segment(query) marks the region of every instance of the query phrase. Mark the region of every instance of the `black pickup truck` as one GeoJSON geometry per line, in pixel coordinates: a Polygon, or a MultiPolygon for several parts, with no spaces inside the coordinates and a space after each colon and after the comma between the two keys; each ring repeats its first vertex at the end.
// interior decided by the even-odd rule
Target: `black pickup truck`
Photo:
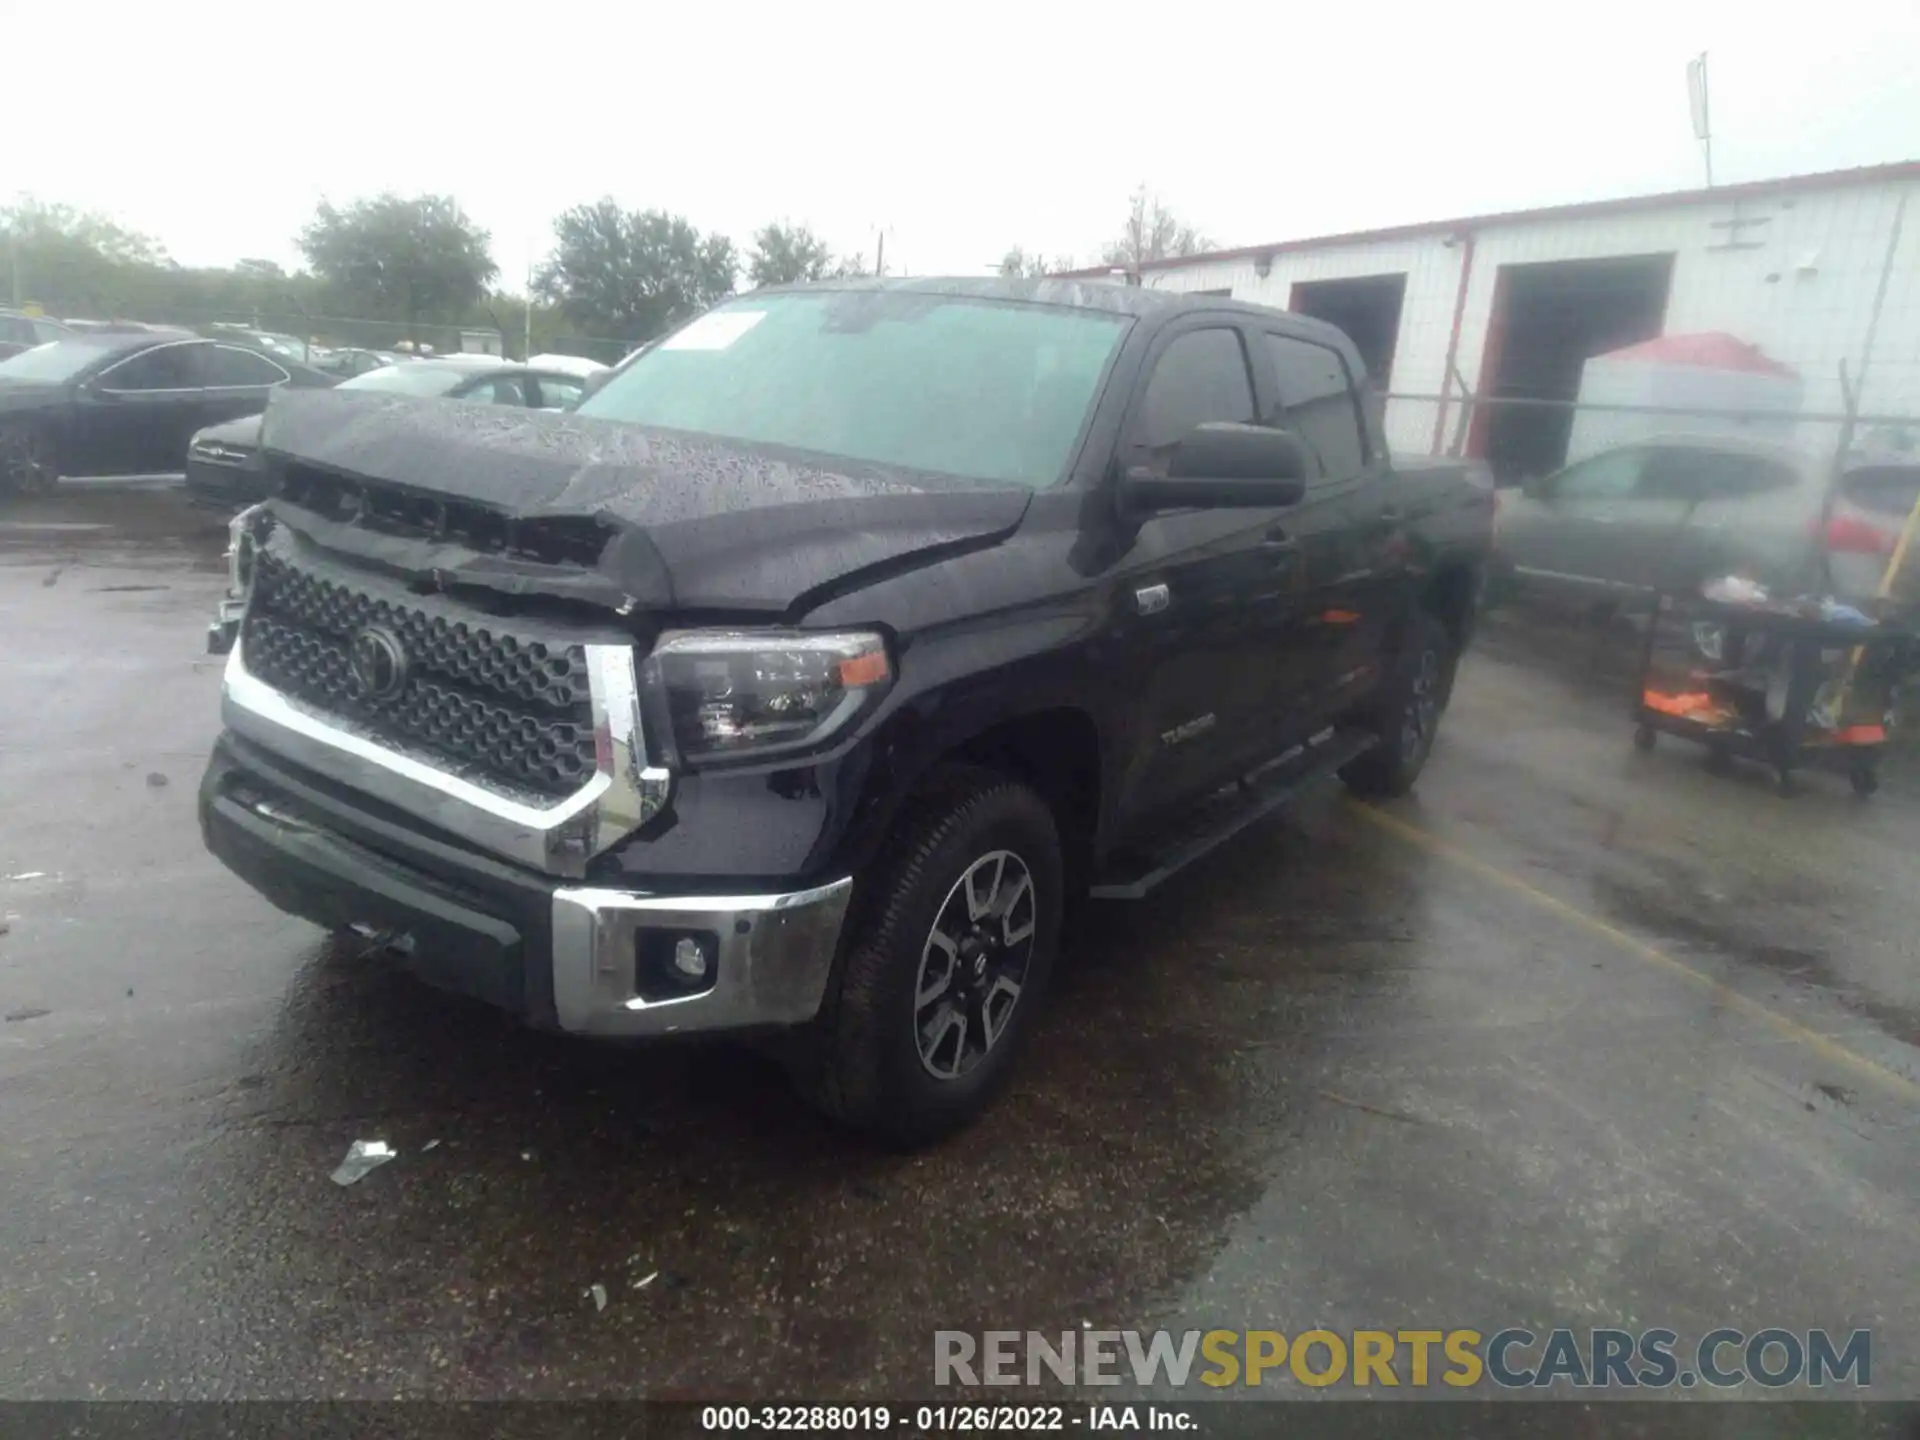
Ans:
{"type": "Polygon", "coordinates": [[[1075,900],[1137,896],[1317,775],[1375,796],[1405,791],[1426,761],[1475,612],[1490,535],[1492,491],[1457,463],[1392,467],[1350,342],[1327,325],[1228,300],[1070,282],[858,281],[754,293],[703,315],[660,343],[566,416],[444,405],[379,394],[282,392],[268,409],[262,447],[277,493],[234,521],[232,600],[208,643],[229,650],[220,737],[199,793],[205,843],[275,904],[326,926],[373,926],[422,977],[567,1032],[615,1037],[737,1030],[770,1036],[810,1096],[839,1117],[905,1143],[928,1139],[979,1112],[1034,1022],[1075,900]]]}

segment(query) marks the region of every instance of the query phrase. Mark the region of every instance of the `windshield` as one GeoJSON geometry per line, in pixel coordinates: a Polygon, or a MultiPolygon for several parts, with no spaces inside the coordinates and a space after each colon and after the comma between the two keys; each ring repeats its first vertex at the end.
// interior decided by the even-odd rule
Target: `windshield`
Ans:
{"type": "Polygon", "coordinates": [[[82,342],[60,341],[40,345],[0,362],[0,380],[43,382],[65,382],[76,378],[104,356],[101,346],[82,342]]]}
{"type": "Polygon", "coordinates": [[[745,299],[709,312],[616,374],[576,413],[1033,488],[1055,484],[1066,468],[1102,376],[1127,322],[1120,316],[1090,311],[900,291],[816,291],[745,299]]]}
{"type": "Polygon", "coordinates": [[[366,390],[420,396],[445,395],[473,372],[454,371],[438,366],[405,362],[373,369],[342,382],[337,388],[343,390],[366,390]]]}

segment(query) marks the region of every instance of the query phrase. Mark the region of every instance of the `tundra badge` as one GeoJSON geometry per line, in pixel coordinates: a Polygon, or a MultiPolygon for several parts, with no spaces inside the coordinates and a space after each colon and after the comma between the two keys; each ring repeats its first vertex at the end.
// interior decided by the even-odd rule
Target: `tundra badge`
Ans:
{"type": "Polygon", "coordinates": [[[1170,603],[1170,592],[1165,582],[1135,589],[1135,599],[1138,613],[1145,615],[1157,614],[1167,609],[1170,603]]]}

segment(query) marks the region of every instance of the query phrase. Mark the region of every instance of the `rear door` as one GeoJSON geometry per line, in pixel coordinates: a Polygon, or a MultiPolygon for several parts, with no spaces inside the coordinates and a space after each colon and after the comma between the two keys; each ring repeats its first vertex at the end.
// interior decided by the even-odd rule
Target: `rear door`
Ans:
{"type": "Polygon", "coordinates": [[[204,378],[209,341],[180,341],[149,348],[107,367],[81,390],[78,421],[70,441],[72,475],[182,474],[190,436],[203,425],[204,378]]]}
{"type": "Polygon", "coordinates": [[[1280,523],[1293,550],[1288,568],[1284,635],[1268,672],[1271,688],[1266,701],[1275,741],[1281,746],[1306,738],[1343,709],[1348,699],[1363,690],[1382,649],[1392,600],[1390,552],[1404,522],[1384,481],[1385,456],[1371,453],[1355,381],[1339,351],[1276,329],[1261,334],[1271,398],[1267,420],[1301,439],[1317,462],[1302,503],[1288,511],[1280,523]]]}
{"type": "Polygon", "coordinates": [[[1817,583],[1817,526],[1823,487],[1816,467],[1784,457],[1727,451],[1709,453],[1694,471],[1693,506],[1669,550],[1666,583],[1673,589],[1689,589],[1709,579],[1741,571],[1776,587],[1805,587],[1817,583]]]}
{"type": "MultiPolygon", "coordinates": [[[[1283,527],[1290,510],[1262,509],[1190,509],[1146,517],[1113,571],[1124,644],[1145,658],[1144,732],[1134,738],[1123,787],[1129,819],[1194,798],[1244,770],[1267,747],[1266,718],[1276,670],[1284,666],[1285,616],[1293,551],[1283,527]]],[[[1175,443],[1201,422],[1254,423],[1258,408],[1246,345],[1250,337],[1234,316],[1199,314],[1172,323],[1157,337],[1123,423],[1118,464],[1165,472],[1175,443]]]]}
{"type": "Polygon", "coordinates": [[[203,424],[214,424],[262,412],[276,389],[290,382],[291,373],[276,361],[260,353],[234,346],[214,344],[209,352],[207,367],[207,388],[203,398],[203,424]]]}

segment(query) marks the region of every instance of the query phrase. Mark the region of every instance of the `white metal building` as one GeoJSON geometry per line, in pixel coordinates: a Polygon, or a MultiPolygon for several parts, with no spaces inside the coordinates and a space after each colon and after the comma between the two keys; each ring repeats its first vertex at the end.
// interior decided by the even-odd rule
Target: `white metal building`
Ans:
{"type": "Polygon", "coordinates": [[[1805,413],[1830,415],[1845,408],[1840,365],[1845,362],[1866,422],[1907,419],[1920,439],[1920,202],[1920,161],[1699,190],[1571,205],[1253,246],[1143,265],[1138,282],[1153,288],[1223,294],[1318,316],[1338,324],[1354,339],[1387,400],[1388,437],[1403,452],[1454,447],[1523,469],[1549,468],[1564,457],[1572,417],[1564,407],[1476,405],[1466,426],[1462,396],[1574,400],[1586,359],[1665,335],[1730,337],[1797,375],[1805,413]]]}

